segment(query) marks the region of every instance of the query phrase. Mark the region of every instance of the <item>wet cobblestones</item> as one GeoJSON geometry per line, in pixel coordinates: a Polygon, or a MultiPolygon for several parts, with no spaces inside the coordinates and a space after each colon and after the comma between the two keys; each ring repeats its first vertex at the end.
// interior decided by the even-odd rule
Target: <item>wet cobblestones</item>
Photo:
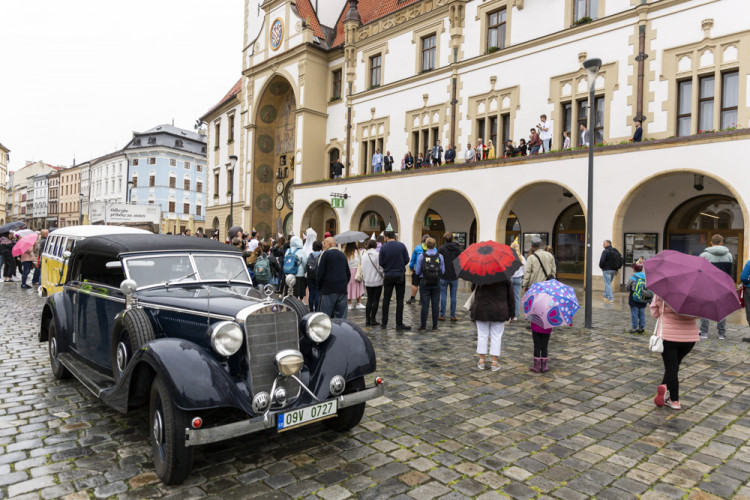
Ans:
{"type": "MultiPolygon", "coordinates": [[[[164,487],[153,472],[145,409],[122,415],[102,404],[76,380],[56,381],[50,372],[46,345],[36,342],[42,299],[14,284],[0,285],[0,498],[320,498],[332,500],[350,498],[520,498],[750,498],[750,416],[750,344],[740,341],[748,332],[747,326],[728,324],[728,341],[718,342],[712,329],[711,339],[700,343],[687,357],[680,373],[683,411],[656,408],[652,401],[661,373],[661,359],[647,351],[647,336],[628,335],[629,312],[615,309],[594,309],[594,329],[587,333],[578,327],[555,330],[550,343],[550,373],[530,374],[531,338],[525,322],[508,326],[503,338],[502,369],[497,373],[476,370],[475,327],[462,313],[457,323],[441,323],[439,332],[398,334],[395,330],[366,329],[378,355],[378,374],[386,378],[386,396],[369,403],[361,425],[342,435],[315,424],[279,435],[270,431],[197,449],[193,472],[181,486],[164,487]]],[[[406,306],[407,322],[418,316],[418,306],[406,306]]],[[[350,319],[363,325],[363,312],[350,310],[350,319]]]]}

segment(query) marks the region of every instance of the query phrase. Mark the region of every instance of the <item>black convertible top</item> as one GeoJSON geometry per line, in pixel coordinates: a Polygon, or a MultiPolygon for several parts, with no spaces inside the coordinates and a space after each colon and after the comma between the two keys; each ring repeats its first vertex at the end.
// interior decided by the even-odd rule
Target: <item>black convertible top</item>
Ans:
{"type": "Polygon", "coordinates": [[[74,253],[86,251],[116,257],[126,254],[145,252],[152,252],[161,253],[195,251],[241,253],[237,248],[211,239],[173,235],[141,234],[114,234],[110,235],[89,237],[77,243],[74,249],[74,253]]]}

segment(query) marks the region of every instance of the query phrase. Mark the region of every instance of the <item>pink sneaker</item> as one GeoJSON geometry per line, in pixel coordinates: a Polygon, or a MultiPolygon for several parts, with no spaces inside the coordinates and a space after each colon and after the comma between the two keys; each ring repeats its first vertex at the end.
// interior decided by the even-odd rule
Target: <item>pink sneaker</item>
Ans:
{"type": "Polygon", "coordinates": [[[654,402],[657,407],[663,407],[665,404],[665,398],[667,387],[665,384],[662,384],[657,387],[657,393],[654,399],[654,402]]]}
{"type": "Polygon", "coordinates": [[[672,401],[667,398],[665,402],[665,405],[675,410],[680,410],[681,406],[679,401],[672,401]]]}

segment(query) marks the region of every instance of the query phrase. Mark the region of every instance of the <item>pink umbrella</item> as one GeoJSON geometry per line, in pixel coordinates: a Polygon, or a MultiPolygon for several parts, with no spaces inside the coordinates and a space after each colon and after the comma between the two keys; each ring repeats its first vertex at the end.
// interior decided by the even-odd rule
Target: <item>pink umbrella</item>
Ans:
{"type": "Polygon", "coordinates": [[[741,307],[732,277],[712,264],[705,258],[689,255],[672,250],[665,250],[643,262],[647,288],[658,296],[678,314],[719,321],[741,307]]]}
{"type": "Polygon", "coordinates": [[[38,237],[39,236],[35,233],[23,237],[13,246],[12,253],[14,257],[20,256],[28,250],[33,247],[38,237]]]}

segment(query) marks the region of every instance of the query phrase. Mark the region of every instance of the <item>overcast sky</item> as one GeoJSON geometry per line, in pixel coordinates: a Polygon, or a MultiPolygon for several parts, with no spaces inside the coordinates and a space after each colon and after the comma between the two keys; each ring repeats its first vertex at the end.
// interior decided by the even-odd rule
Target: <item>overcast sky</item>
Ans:
{"type": "Polygon", "coordinates": [[[175,126],[192,130],[196,120],[221,99],[240,77],[242,57],[243,0],[131,0],[124,2],[101,0],[0,0],[0,143],[11,150],[10,171],[23,167],[26,160],[40,160],[55,165],[71,166],[74,156],[79,163],[122,148],[132,136],[132,131],[144,131],[157,125],[174,121],[175,126]]]}

